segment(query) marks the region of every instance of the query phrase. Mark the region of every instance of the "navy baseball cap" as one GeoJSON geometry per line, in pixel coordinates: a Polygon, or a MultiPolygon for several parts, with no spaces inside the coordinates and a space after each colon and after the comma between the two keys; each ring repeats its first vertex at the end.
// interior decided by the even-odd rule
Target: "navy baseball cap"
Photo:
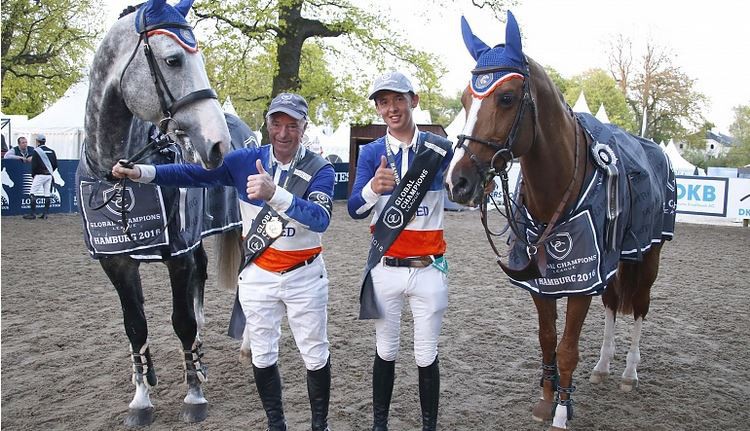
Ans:
{"type": "Polygon", "coordinates": [[[409,92],[415,94],[412,84],[406,76],[400,72],[394,71],[395,72],[390,72],[375,79],[368,97],[368,99],[373,100],[377,92],[385,90],[400,93],[405,93],[409,92]]]}
{"type": "Polygon", "coordinates": [[[280,93],[272,100],[266,116],[269,116],[275,113],[282,112],[287,114],[298,120],[300,119],[307,118],[308,112],[308,105],[305,99],[299,95],[291,93],[280,93]]]}

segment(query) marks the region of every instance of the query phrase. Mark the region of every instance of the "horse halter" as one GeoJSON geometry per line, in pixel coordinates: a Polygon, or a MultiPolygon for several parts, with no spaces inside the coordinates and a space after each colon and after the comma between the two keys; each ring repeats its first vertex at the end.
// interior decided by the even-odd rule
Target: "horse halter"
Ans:
{"type": "MultiPolygon", "coordinates": [[[[173,116],[177,111],[194,102],[204,99],[218,99],[217,93],[211,88],[207,88],[194,91],[178,99],[174,97],[169,88],[151,48],[149,41],[148,33],[154,30],[166,28],[171,28],[192,29],[189,25],[180,23],[169,22],[165,22],[147,26],[145,21],[146,15],[145,13],[141,15],[142,31],[141,29],[139,40],[136,46],[120,76],[120,90],[122,94],[122,84],[124,75],[136,54],[139,46],[143,43],[144,51],[154,83],[155,88],[159,101],[163,117],[158,124],[159,130],[166,135],[170,121],[174,121],[173,116]]],[[[178,124],[177,133],[180,133],[178,124]]]]}
{"type": "Polygon", "coordinates": [[[455,149],[462,148],[470,155],[470,159],[475,166],[483,181],[483,187],[496,175],[500,174],[501,170],[496,169],[495,165],[499,158],[505,162],[505,172],[509,168],[514,158],[513,147],[517,140],[521,124],[528,109],[532,114],[533,143],[536,139],[537,127],[537,115],[536,106],[530,89],[531,81],[529,71],[511,67],[491,67],[471,70],[473,74],[482,73],[510,72],[519,74],[524,77],[522,92],[522,99],[510,130],[503,144],[489,140],[484,140],[474,136],[462,134],[457,136],[458,140],[455,149]],[[489,163],[481,161],[469,148],[465,141],[472,141],[490,148],[495,152],[489,163]]]}

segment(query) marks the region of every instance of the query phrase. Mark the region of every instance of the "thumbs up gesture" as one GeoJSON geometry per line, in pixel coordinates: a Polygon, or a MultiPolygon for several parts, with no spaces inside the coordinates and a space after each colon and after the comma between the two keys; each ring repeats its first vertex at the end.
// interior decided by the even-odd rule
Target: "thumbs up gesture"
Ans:
{"type": "Polygon", "coordinates": [[[380,165],[379,165],[371,182],[371,187],[373,191],[379,195],[385,193],[392,191],[396,186],[394,170],[389,167],[385,155],[381,155],[380,165]]]}
{"type": "Polygon", "coordinates": [[[270,200],[276,190],[276,185],[273,180],[273,179],[265,170],[259,158],[256,163],[257,174],[252,174],[247,177],[247,194],[249,199],[257,199],[265,201],[270,200]]]}

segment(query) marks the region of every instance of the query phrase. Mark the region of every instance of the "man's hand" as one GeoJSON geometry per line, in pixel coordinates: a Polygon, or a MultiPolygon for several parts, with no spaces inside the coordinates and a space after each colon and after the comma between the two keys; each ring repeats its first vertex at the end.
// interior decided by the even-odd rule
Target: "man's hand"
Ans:
{"type": "Polygon", "coordinates": [[[31,163],[32,159],[32,157],[30,156],[25,158],[22,157],[22,161],[25,163],[31,163]]]}
{"type": "Polygon", "coordinates": [[[394,170],[388,167],[386,156],[382,155],[380,165],[376,171],[371,184],[372,190],[379,195],[392,191],[396,185],[394,170]]]}
{"type": "Polygon", "coordinates": [[[256,162],[256,167],[258,171],[258,174],[250,175],[247,178],[247,194],[249,199],[257,199],[267,201],[272,198],[276,190],[276,185],[273,180],[273,179],[264,169],[259,158],[256,162]]]}
{"type": "Polygon", "coordinates": [[[141,177],[141,172],[139,166],[128,167],[124,166],[122,159],[121,161],[114,165],[112,169],[112,175],[116,178],[122,179],[123,178],[128,178],[132,180],[137,179],[141,177]]]}

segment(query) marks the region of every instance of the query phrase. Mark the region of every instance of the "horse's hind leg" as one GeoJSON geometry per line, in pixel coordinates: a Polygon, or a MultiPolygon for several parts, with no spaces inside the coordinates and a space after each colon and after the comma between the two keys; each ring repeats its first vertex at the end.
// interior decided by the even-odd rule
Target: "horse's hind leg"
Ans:
{"type": "Polygon", "coordinates": [[[634,323],[631,333],[631,344],[626,359],[626,367],[622,375],[620,386],[621,391],[628,392],[637,387],[638,383],[637,367],[640,362],[640,350],[639,346],[642,332],[643,322],[650,306],[650,290],[658,274],[661,244],[655,244],[644,257],[643,261],[637,264],[629,265],[628,269],[633,272],[630,278],[634,280],[634,284],[626,287],[632,290],[629,296],[629,304],[625,304],[628,308],[623,308],[623,312],[632,309],[634,323]]]}
{"type": "Polygon", "coordinates": [[[124,420],[124,424],[129,427],[137,427],[150,425],[153,421],[154,409],[149,396],[150,387],[157,385],[157,379],[147,342],[148,330],[143,306],[144,302],[141,282],[139,274],[139,262],[126,256],[113,256],[100,259],[100,264],[114,286],[120,299],[123,316],[125,330],[130,342],[131,357],[133,365],[133,372],[132,381],[136,388],[136,392],[133,399],[129,405],[129,411],[124,420]]]}
{"type": "Polygon", "coordinates": [[[603,382],[610,375],[610,365],[615,353],[615,327],[617,312],[619,304],[619,295],[618,297],[620,278],[616,276],[607,287],[602,297],[602,301],[605,309],[605,324],[603,341],[600,351],[600,358],[594,368],[590,377],[590,382],[596,384],[603,382]]]}
{"type": "Polygon", "coordinates": [[[171,259],[166,262],[171,279],[173,302],[172,322],[175,332],[180,340],[184,359],[185,380],[188,388],[180,415],[181,419],[187,423],[202,422],[208,415],[208,403],[203,394],[201,383],[205,381],[207,372],[206,368],[202,363],[202,345],[199,335],[199,331],[203,323],[203,295],[206,278],[207,258],[201,244],[193,252],[180,257],[171,259]]]}

